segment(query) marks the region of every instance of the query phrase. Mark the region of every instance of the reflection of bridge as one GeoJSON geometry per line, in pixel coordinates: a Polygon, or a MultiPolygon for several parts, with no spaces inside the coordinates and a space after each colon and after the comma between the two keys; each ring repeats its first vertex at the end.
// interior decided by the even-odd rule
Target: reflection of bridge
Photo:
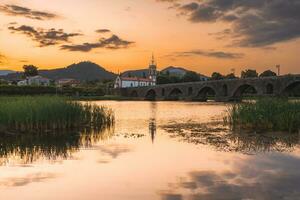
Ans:
{"type": "Polygon", "coordinates": [[[286,95],[294,88],[300,84],[300,75],[286,75],[286,76],[255,78],[239,79],[223,80],[213,81],[197,82],[173,84],[160,85],[148,87],[127,88],[123,88],[118,91],[122,96],[129,97],[133,97],[138,99],[149,100],[191,100],[206,101],[210,95],[217,101],[225,101],[240,100],[246,93],[250,92],[257,96],[282,96],[286,95]]]}

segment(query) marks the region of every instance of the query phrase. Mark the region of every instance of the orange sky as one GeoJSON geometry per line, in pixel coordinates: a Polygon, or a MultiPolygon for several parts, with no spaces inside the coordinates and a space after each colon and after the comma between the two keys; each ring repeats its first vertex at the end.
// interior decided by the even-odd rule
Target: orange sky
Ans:
{"type": "MultiPolygon", "coordinates": [[[[60,68],[76,62],[90,60],[114,72],[147,67],[152,51],[156,55],[159,70],[170,65],[184,67],[208,75],[215,71],[219,71],[224,74],[230,73],[230,69],[235,68],[237,73],[246,68],[255,68],[260,72],[266,69],[275,70],[275,64],[281,64],[283,73],[300,73],[299,61],[300,41],[297,30],[290,38],[279,39],[266,45],[261,45],[253,47],[244,47],[237,45],[231,45],[231,40],[227,38],[217,39],[215,34],[242,22],[227,23],[221,20],[216,20],[212,22],[204,21],[197,22],[189,20],[189,14],[182,13],[183,9],[177,8],[169,9],[176,4],[154,0],[59,0],[44,1],[38,0],[1,0],[0,7],[0,69],[6,69],[21,70],[24,64],[34,64],[41,69],[60,68]],[[77,36],[70,36],[66,41],[60,40],[56,44],[40,46],[46,31],[52,28],[63,29],[63,33],[81,33],[77,36]],[[66,49],[62,49],[62,45],[79,45],[85,43],[89,43],[97,46],[87,51],[70,51],[66,49]],[[37,36],[30,36],[19,29],[22,25],[32,27],[39,32],[37,36]],[[34,19],[37,10],[56,15],[55,16],[41,19],[34,19]],[[16,5],[30,10],[20,14],[13,14],[11,5],[16,5]],[[124,44],[108,43],[110,38],[114,34],[123,42],[134,42],[124,44]],[[109,29],[111,32],[101,33],[95,33],[99,29],[109,29]],[[103,37],[102,42],[98,41],[103,37]]],[[[191,2],[183,0],[178,2],[182,6],[191,2]]],[[[15,12],[21,12],[14,7],[15,12]]]]}

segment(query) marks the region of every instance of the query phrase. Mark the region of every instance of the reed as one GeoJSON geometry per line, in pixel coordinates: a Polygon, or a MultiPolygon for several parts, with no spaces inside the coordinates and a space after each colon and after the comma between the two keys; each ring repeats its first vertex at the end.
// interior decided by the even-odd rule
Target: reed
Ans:
{"type": "Polygon", "coordinates": [[[294,101],[289,101],[285,99],[269,98],[263,98],[253,102],[249,102],[238,104],[231,105],[228,109],[226,117],[224,119],[225,122],[230,124],[234,130],[252,130],[260,132],[261,131],[276,131],[295,132],[299,131],[300,127],[300,102],[294,101]]]}
{"type": "Polygon", "coordinates": [[[70,100],[66,98],[54,96],[22,96],[18,97],[0,97],[0,131],[35,132],[56,131],[76,129],[84,127],[88,127],[96,129],[105,126],[114,124],[114,117],[113,112],[105,107],[101,107],[89,104],[85,104],[70,100]]]}

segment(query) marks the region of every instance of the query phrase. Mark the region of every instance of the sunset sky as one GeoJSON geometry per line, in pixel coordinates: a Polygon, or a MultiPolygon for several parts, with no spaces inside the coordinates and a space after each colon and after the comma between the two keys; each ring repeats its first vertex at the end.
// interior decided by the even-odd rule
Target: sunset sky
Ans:
{"type": "Polygon", "coordinates": [[[237,73],[246,68],[254,68],[260,72],[267,69],[276,70],[275,65],[279,63],[282,67],[282,73],[300,73],[300,0],[294,0],[153,0],[0,0],[0,69],[6,69],[21,70],[24,64],[32,64],[37,66],[41,69],[49,69],[63,67],[77,62],[89,60],[98,64],[113,72],[144,68],[148,65],[152,51],[155,55],[159,69],[169,66],[181,66],[208,75],[214,71],[218,71],[225,74],[235,67],[237,73]]]}

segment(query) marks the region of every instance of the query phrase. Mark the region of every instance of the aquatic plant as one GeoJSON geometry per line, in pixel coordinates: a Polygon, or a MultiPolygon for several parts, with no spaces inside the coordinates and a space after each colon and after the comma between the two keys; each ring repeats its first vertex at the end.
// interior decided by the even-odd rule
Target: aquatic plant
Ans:
{"type": "Polygon", "coordinates": [[[294,101],[288,101],[287,99],[267,98],[263,98],[257,100],[257,101],[231,105],[228,109],[226,117],[224,119],[225,122],[230,124],[233,129],[237,130],[237,129],[261,131],[280,131],[297,132],[300,128],[300,102],[294,101]]]}
{"type": "Polygon", "coordinates": [[[0,97],[0,132],[5,132],[9,131],[18,132],[44,132],[58,130],[67,130],[76,129],[84,127],[89,127],[95,129],[104,126],[114,124],[114,116],[111,110],[104,107],[72,101],[66,98],[54,96],[36,96],[32,97],[28,96],[24,96],[20,97],[0,97]]]}

